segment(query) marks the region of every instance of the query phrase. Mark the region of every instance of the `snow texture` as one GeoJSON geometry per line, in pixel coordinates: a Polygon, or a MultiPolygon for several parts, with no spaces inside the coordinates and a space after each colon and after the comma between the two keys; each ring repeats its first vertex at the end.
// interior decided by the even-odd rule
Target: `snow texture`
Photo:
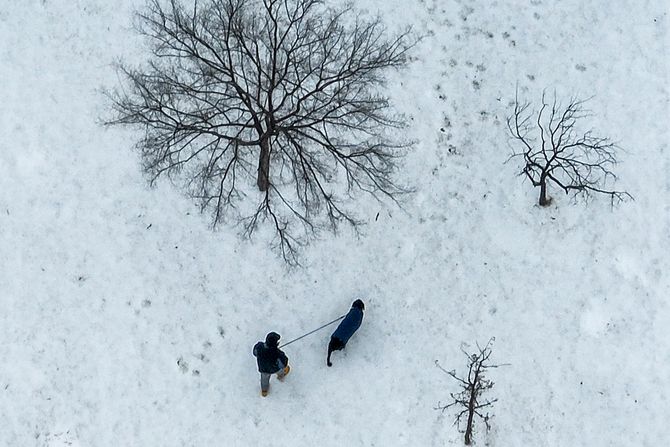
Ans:
{"type": "Polygon", "coordinates": [[[510,365],[492,370],[494,407],[491,432],[476,431],[476,443],[493,446],[665,446],[669,444],[670,332],[670,254],[668,3],[663,0],[414,0],[360,0],[355,7],[384,17],[391,29],[411,24],[423,37],[407,70],[388,79],[396,109],[411,116],[410,136],[418,141],[401,175],[418,190],[403,210],[362,197],[359,208],[368,224],[360,240],[347,232],[325,236],[305,250],[304,269],[288,271],[263,240],[241,241],[232,227],[211,231],[207,218],[166,181],[148,189],[132,145],[138,134],[100,126],[108,112],[100,88],[118,85],[114,60],[142,61],[147,47],[132,29],[132,12],[143,3],[139,0],[6,1],[0,11],[0,302],[0,446],[256,446],[280,443],[298,446],[460,446],[463,438],[452,425],[454,413],[433,410],[458,387],[433,361],[463,374],[467,359],[460,353],[495,336],[492,361],[510,365]],[[521,167],[507,159],[512,150],[504,123],[518,86],[521,97],[536,102],[545,88],[563,95],[591,96],[592,126],[627,149],[617,169],[619,184],[636,198],[612,209],[607,198],[576,204],[555,189],[551,208],[536,207],[537,191],[516,175],[521,167]],[[331,369],[325,363],[329,328],[285,348],[293,369],[284,384],[273,379],[269,397],[262,399],[251,349],[270,329],[292,339],[346,312],[356,297],[367,302],[364,323],[343,352],[335,352],[331,369]]]}

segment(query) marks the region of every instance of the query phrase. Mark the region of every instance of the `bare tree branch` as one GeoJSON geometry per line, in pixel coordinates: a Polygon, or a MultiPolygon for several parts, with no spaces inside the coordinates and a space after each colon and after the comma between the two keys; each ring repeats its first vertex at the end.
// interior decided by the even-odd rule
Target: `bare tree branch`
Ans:
{"type": "Polygon", "coordinates": [[[565,106],[560,104],[555,93],[551,102],[547,100],[545,92],[542,96],[541,107],[537,113],[529,109],[531,104],[527,102],[520,103],[517,90],[512,114],[507,119],[507,125],[510,135],[519,145],[522,150],[513,153],[510,158],[523,157],[523,167],[520,174],[525,176],[534,187],[540,187],[539,205],[546,206],[552,203],[546,187],[552,182],[566,193],[571,193],[589,198],[594,193],[610,195],[612,204],[633,198],[628,192],[610,189],[606,186],[617,179],[611,168],[617,164],[616,152],[621,148],[607,138],[593,136],[593,131],[578,132],[577,123],[590,115],[583,105],[588,101],[571,98],[565,106]]]}
{"type": "Polygon", "coordinates": [[[435,409],[443,412],[453,407],[461,407],[465,408],[456,414],[454,423],[465,436],[464,440],[466,445],[471,444],[475,426],[475,416],[479,417],[484,423],[487,430],[491,429],[489,421],[491,417],[488,413],[484,414],[479,410],[490,407],[498,400],[481,400],[483,393],[493,387],[494,383],[485,377],[486,372],[492,368],[496,368],[504,365],[496,365],[487,363],[492,353],[492,344],[495,338],[491,338],[483,348],[477,344],[478,352],[474,354],[468,354],[461,346],[461,350],[469,360],[468,367],[468,374],[464,377],[458,377],[454,371],[447,371],[435,361],[436,366],[459,383],[462,391],[450,394],[452,401],[444,406],[440,402],[435,409]],[[462,423],[463,416],[468,416],[462,430],[462,423]]]}
{"type": "Polygon", "coordinates": [[[290,264],[298,263],[297,250],[324,229],[335,231],[343,223],[356,229],[361,223],[348,203],[357,193],[366,192],[379,200],[390,199],[395,202],[410,190],[394,180],[400,159],[411,145],[406,141],[394,141],[392,130],[406,126],[403,117],[393,113],[389,102],[382,92],[385,71],[405,67],[408,53],[415,41],[408,29],[390,38],[380,19],[365,20],[349,7],[331,9],[320,0],[195,0],[189,8],[180,0],[149,0],[146,9],[138,14],[138,29],[152,45],[152,56],[145,66],[134,68],[122,65],[118,68],[125,81],[124,87],[108,93],[115,116],[106,124],[139,127],[144,134],[137,144],[147,174],[152,182],[163,176],[182,183],[188,194],[200,201],[201,209],[212,213],[214,226],[227,220],[241,225],[243,236],[251,237],[264,221],[274,228],[276,247],[290,264]]]}

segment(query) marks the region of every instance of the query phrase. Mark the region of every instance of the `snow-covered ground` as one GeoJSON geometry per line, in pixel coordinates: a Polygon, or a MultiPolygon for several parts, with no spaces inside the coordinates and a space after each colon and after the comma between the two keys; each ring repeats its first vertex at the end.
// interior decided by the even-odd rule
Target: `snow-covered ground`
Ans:
{"type": "Polygon", "coordinates": [[[360,210],[369,223],[363,237],[327,235],[304,252],[305,268],[289,272],[263,241],[241,242],[231,228],[210,232],[208,219],[166,182],[150,190],[140,172],[133,133],[99,126],[107,107],[98,89],[118,84],[112,64],[117,59],[142,60],[141,42],[131,28],[132,12],[141,0],[28,0],[3,3],[0,15],[0,446],[251,446],[285,444],[300,446],[459,446],[463,437],[452,427],[453,413],[433,410],[458,388],[433,362],[463,374],[467,362],[461,351],[496,336],[492,361],[511,364],[492,371],[494,407],[491,433],[477,432],[477,444],[495,446],[666,446],[670,441],[670,328],[670,263],[669,6],[665,0],[461,0],[359,0],[355,6],[382,14],[392,27],[412,24],[424,37],[407,72],[393,76],[390,85],[397,108],[412,117],[411,135],[419,142],[406,161],[402,177],[419,189],[403,211],[362,198],[360,210]],[[537,102],[544,87],[564,95],[595,96],[589,105],[596,115],[590,124],[625,147],[618,169],[620,184],[636,198],[612,210],[606,198],[577,206],[556,190],[551,208],[536,207],[537,191],[516,175],[520,166],[505,162],[511,151],[504,123],[517,85],[522,97],[537,102]],[[291,339],[341,315],[360,296],[367,302],[365,321],[344,352],[334,354],[334,368],[325,367],[327,329],[285,348],[294,369],[284,384],[273,382],[269,398],[261,399],[251,346],[272,329],[291,339]]]}

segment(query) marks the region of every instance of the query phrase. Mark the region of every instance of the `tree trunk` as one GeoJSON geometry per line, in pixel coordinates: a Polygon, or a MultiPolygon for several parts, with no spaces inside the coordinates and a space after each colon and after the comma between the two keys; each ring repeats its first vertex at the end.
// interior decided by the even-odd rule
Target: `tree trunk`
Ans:
{"type": "Polygon", "coordinates": [[[547,197],[547,187],[546,178],[542,178],[540,181],[540,190],[539,205],[544,207],[549,205],[551,201],[551,199],[547,197]]]}
{"type": "Polygon", "coordinates": [[[474,414],[470,413],[468,419],[468,423],[466,428],[465,437],[465,445],[471,445],[472,431],[472,421],[473,415],[474,414]]]}
{"type": "Polygon", "coordinates": [[[474,379],[470,386],[470,397],[468,407],[468,419],[465,434],[465,445],[471,445],[472,436],[473,428],[473,420],[475,412],[477,393],[477,386],[479,371],[479,366],[475,373],[474,379]]]}
{"type": "Polygon", "coordinates": [[[265,136],[267,137],[262,138],[260,143],[261,149],[260,153],[258,166],[257,185],[260,191],[267,191],[269,187],[270,183],[269,179],[270,157],[270,140],[269,136],[265,136]]]}

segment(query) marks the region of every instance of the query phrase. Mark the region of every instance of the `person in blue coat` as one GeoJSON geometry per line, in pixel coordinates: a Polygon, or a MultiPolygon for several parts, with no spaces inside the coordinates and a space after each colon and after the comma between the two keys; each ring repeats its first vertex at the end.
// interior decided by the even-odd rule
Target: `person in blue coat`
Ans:
{"type": "Polygon", "coordinates": [[[257,359],[258,370],[261,376],[261,394],[264,398],[268,394],[270,378],[272,374],[277,374],[277,379],[282,381],[289,372],[290,368],[288,364],[288,359],[284,352],[278,348],[278,343],[280,339],[280,335],[274,332],[269,332],[266,337],[265,342],[260,341],[253,347],[253,354],[257,359]]]}
{"type": "Polygon", "coordinates": [[[362,322],[364,310],[364,303],[359,298],[358,300],[354,301],[350,310],[338,326],[332,335],[328,347],[327,364],[330,368],[332,366],[331,359],[331,355],[333,351],[344,349],[349,340],[358,329],[362,322]]]}

